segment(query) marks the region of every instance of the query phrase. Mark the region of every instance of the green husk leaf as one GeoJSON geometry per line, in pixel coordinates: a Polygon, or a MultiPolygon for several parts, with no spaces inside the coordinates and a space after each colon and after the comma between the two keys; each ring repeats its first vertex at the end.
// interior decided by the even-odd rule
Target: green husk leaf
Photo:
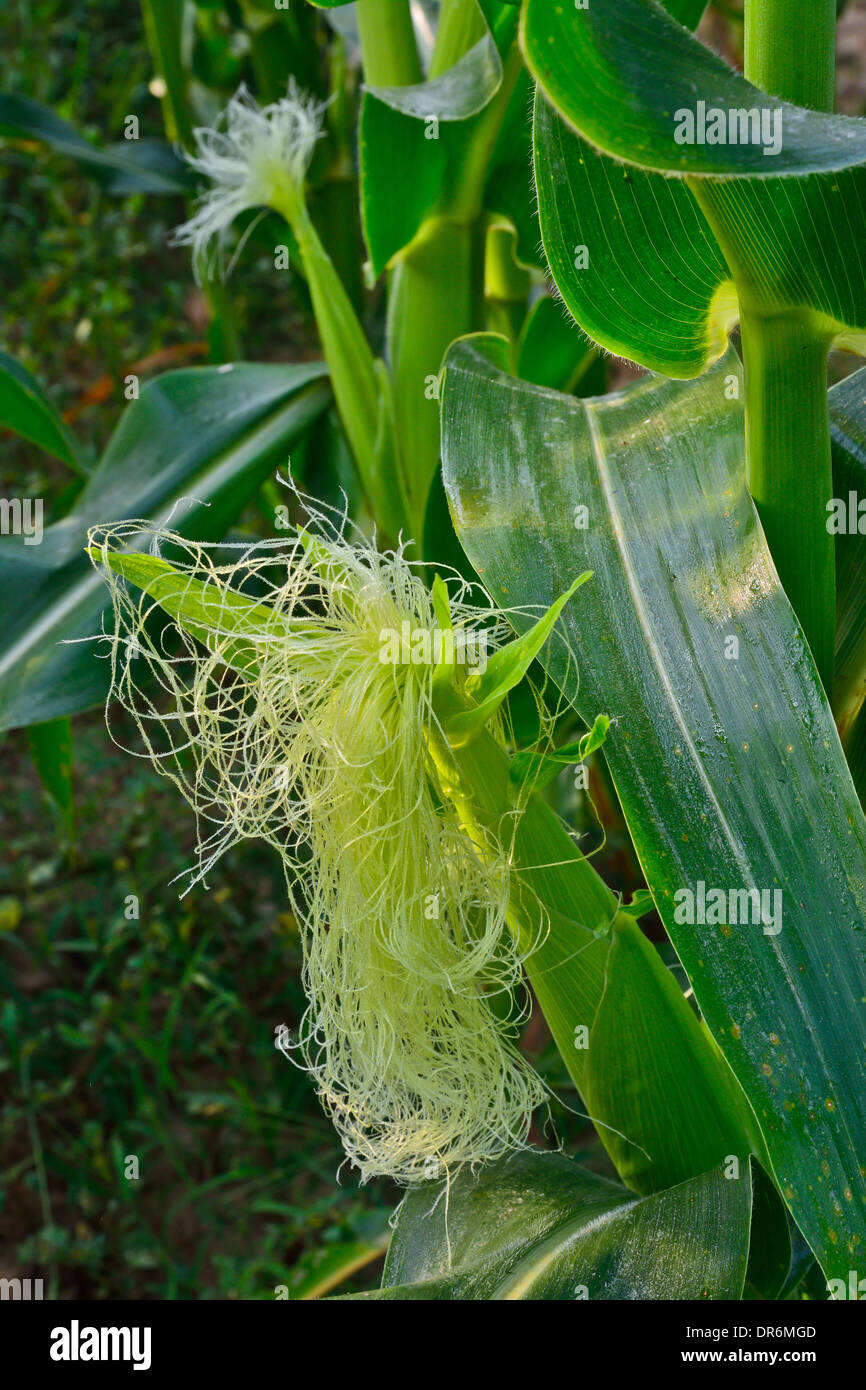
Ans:
{"type": "Polygon", "coordinates": [[[597,715],[590,731],[574,742],[563,745],[551,752],[523,751],[515,755],[511,767],[511,778],[517,785],[529,780],[535,787],[545,787],[560,773],[563,767],[580,763],[593,752],[603,746],[610,726],[610,718],[606,715],[597,715]]]}
{"type": "Polygon", "coordinates": [[[579,587],[592,577],[592,571],[586,571],[573,582],[568,590],[549,607],[547,612],[526,632],[491,657],[483,674],[470,676],[466,683],[466,692],[475,701],[473,709],[449,716],[445,724],[445,732],[453,744],[470,738],[487,724],[512,689],[519,684],[549,638],[562,611],[579,587]]]}

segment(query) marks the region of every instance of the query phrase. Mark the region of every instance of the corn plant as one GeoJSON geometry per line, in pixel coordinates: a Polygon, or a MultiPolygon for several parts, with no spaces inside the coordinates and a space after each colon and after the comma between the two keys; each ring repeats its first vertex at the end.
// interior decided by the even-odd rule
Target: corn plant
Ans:
{"type": "MultiPolygon", "coordinates": [[[[186,892],[233,843],[260,836],[277,850],[302,936],[308,1009],[297,1035],[277,1041],[307,1071],[357,1173],[405,1185],[378,1299],[773,1299],[857,1296],[866,1231],[866,727],[861,711],[866,688],[866,375],[856,371],[828,390],[830,349],[865,350],[866,280],[859,227],[866,197],[866,122],[833,114],[836,0],[746,0],[743,76],[695,37],[704,0],[441,0],[434,34],[407,0],[358,0],[352,11],[363,74],[355,143],[367,297],[360,296],[314,206],[316,158],[329,141],[344,179],[351,63],[334,64],[329,96],[305,90],[293,71],[278,94],[235,93],[215,126],[192,129],[174,8],[151,3],[147,20],[200,197],[176,234],[221,313],[259,212],[266,209],[310,295],[324,362],[290,368],[237,363],[177,373],[146,388],[39,555],[11,541],[3,564],[20,606],[0,654],[3,724],[45,729],[108,693],[108,730],[174,782],[195,811],[199,847],[186,892]],[[549,1096],[519,1043],[529,1009],[540,1010],[617,1180],[529,1142],[531,1123],[549,1096]],[[275,493],[274,534],[225,538],[230,522],[333,401],[350,466],[342,503],[312,496],[312,470],[275,493]],[[582,798],[589,764],[617,801],[646,885],[625,901],[582,849],[562,793],[564,768],[582,798]],[[686,988],[639,922],[656,910],[684,971],[686,988]],[[620,390],[605,391],[611,354],[646,370],[620,390]]],[[[31,379],[7,363],[5,419],[65,459],[77,448],[31,379]]]]}

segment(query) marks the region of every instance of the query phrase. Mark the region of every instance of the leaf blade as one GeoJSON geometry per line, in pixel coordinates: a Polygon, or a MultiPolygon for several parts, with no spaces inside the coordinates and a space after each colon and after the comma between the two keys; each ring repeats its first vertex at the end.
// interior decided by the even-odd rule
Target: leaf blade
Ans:
{"type": "Polygon", "coordinates": [[[96,635],[106,598],[103,583],[83,552],[89,527],[134,515],[163,523],[178,509],[172,524],[179,532],[200,539],[218,539],[274,465],[284,462],[286,450],[323,410],[330,398],[322,363],[294,367],[235,364],[230,368],[196,368],[170,373],[145,387],[139,400],[129,406],[73,510],[60,521],[46,528],[40,545],[27,547],[18,537],[5,537],[0,548],[0,728],[22,727],[77,712],[103,701],[108,677],[85,643],[96,635]]]}
{"type": "Polygon", "coordinates": [[[447,1212],[426,1187],[410,1192],[401,1209],[378,1294],[362,1296],[388,1300],[409,1298],[519,1300],[740,1298],[746,1273],[752,1188],[748,1169],[740,1180],[729,1182],[718,1172],[708,1173],[651,1197],[637,1200],[623,1188],[584,1170],[563,1155],[530,1150],[488,1167],[475,1180],[462,1173],[452,1180],[447,1212]]]}
{"type": "Polygon", "coordinates": [[[739,367],[730,358],[689,387],[650,378],[607,400],[584,403],[512,381],[485,357],[485,340],[469,339],[453,348],[446,368],[443,431],[446,484],[461,542],[495,599],[505,586],[521,602],[546,603],[573,565],[587,564],[597,573],[576,617],[562,615],[567,641],[544,660],[585,720],[616,691],[621,707],[605,751],[647,881],[709,1024],[758,1117],[784,1197],[827,1271],[847,1268],[853,1250],[866,1234],[866,1184],[860,1168],[866,1121],[866,948],[866,827],[816,673],[766,549],[744,481],[741,407],[724,395],[724,377],[739,367]],[[754,922],[728,932],[675,921],[676,893],[699,883],[724,890],[784,888],[784,930],[774,937],[754,922]],[[592,500],[590,530],[580,533],[567,525],[575,504],[592,500]],[[739,635],[739,661],[723,657],[727,635],[739,635]],[[568,678],[576,659],[580,672],[579,689],[568,678]]]}

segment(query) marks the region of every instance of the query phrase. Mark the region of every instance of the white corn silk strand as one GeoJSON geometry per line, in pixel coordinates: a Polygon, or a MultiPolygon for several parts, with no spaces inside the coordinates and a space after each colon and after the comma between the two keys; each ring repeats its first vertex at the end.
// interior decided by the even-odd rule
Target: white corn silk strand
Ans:
{"type": "MultiPolygon", "coordinates": [[[[237,550],[197,545],[138,521],[96,530],[90,540],[101,554],[113,604],[111,699],[127,708],[148,757],[175,782],[197,813],[199,861],[190,881],[200,880],[218,857],[242,838],[263,837],[283,858],[293,908],[301,923],[308,1008],[301,1027],[300,1050],[345,1148],[364,1179],[381,1174],[405,1184],[495,1157],[525,1143],[533,1109],[546,1098],[542,1083],[512,1043],[514,1019],[504,1025],[490,1008],[490,994],[518,989],[522,961],[506,920],[510,875],[507,846],[493,847],[483,863],[440,790],[426,749],[433,716],[431,666],[380,661],[383,632],[437,628],[427,583],[400,551],[381,554],[316,514],[316,540],[303,533],[237,550]],[[108,555],[149,531],[153,554],[165,548],[173,566],[206,586],[207,620],[195,638],[161,615],[153,597],[108,569],[108,555]],[[273,614],[244,623],[244,641],[256,654],[243,673],[226,665],[238,636],[224,601],[229,588],[268,606],[273,614]]],[[[511,631],[500,613],[471,603],[469,586],[458,580],[450,585],[454,631],[484,628],[490,645],[502,644],[511,631]]]]}
{"type": "Polygon", "coordinates": [[[291,204],[302,197],[303,183],[316,144],[323,134],[323,115],[327,105],[301,91],[292,77],[285,97],[262,108],[243,85],[230,100],[215,127],[195,129],[196,153],[186,157],[190,166],[208,182],[192,217],[174,232],[173,244],[192,246],[195,274],[199,281],[210,279],[216,271],[218,255],[229,229],[239,215],[250,209],[291,204]]]}

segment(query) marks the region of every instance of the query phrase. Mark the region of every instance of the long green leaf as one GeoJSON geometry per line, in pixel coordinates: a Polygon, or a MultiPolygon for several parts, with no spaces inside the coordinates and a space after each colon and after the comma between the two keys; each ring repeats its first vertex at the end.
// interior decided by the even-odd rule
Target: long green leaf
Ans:
{"type": "Polygon", "coordinates": [[[74,754],[73,734],[70,720],[66,717],[31,726],[28,732],[28,741],[33,761],[43,787],[57,808],[69,837],[73,833],[75,817],[75,803],[73,774],[74,754]]]}
{"type": "Polygon", "coordinates": [[[182,534],[203,539],[219,539],[270,471],[286,464],[287,451],[331,399],[321,363],[296,366],[239,364],[229,367],[188,369],[168,374],[144,387],[139,400],[129,404],[99,464],[67,517],[45,529],[40,545],[25,545],[22,537],[3,538],[0,556],[0,729],[29,725],[88,708],[104,698],[108,675],[86,639],[97,635],[106,598],[104,586],[83,552],[89,527],[117,519],[144,518],[164,523],[173,512],[172,525],[182,534]]]}
{"type": "Polygon", "coordinates": [[[866,163],[866,120],[811,111],[783,102],[753,86],[688,31],[657,0],[595,0],[584,10],[559,0],[526,0],[523,15],[523,46],[531,68],[550,99],[577,130],[604,152],[645,169],[698,177],[749,178],[762,183],[782,176],[840,172],[866,163]],[[758,108],[781,113],[782,148],[768,155],[772,142],[722,140],[682,142],[675,139],[678,110],[693,109],[697,98],[725,111],[758,108]]]}
{"type": "Polygon", "coordinates": [[[572,316],[592,339],[610,351],[680,379],[698,375],[725,351],[730,323],[736,319],[737,304],[727,264],[703,213],[685,183],[618,163],[582,139],[550,106],[539,88],[534,107],[534,164],[543,244],[551,273],[572,316]]]}
{"type": "Polygon", "coordinates": [[[712,1032],[753,1106],[782,1194],[828,1274],[847,1270],[866,1232],[866,825],[810,654],[776,576],[745,484],[741,403],[726,396],[726,379],[739,373],[734,354],[690,387],[652,377],[608,399],[582,402],[515,381],[494,364],[501,345],[482,338],[457,343],[448,358],[443,411],[443,464],[455,525],[467,553],[493,596],[517,604],[548,605],[575,571],[587,566],[596,573],[577,614],[566,610],[558,627],[567,639],[544,653],[544,663],[587,722],[603,707],[616,718],[604,749],[646,878],[712,1032]],[[755,889],[768,894],[766,924],[735,897],[733,916],[745,915],[746,924],[703,924],[697,907],[701,883],[726,895],[755,889]],[[694,925],[679,920],[689,910],[680,890],[694,893],[694,925]],[[574,527],[575,508],[589,507],[589,529],[574,527]]]}
{"type": "Polygon", "coordinates": [[[531,205],[527,160],[529,129],[525,116],[529,82],[508,54],[516,29],[516,13],[501,8],[501,15],[488,34],[452,67],[437,77],[412,86],[366,89],[362,104],[359,140],[360,144],[362,209],[365,235],[374,271],[378,274],[421,233],[425,223],[433,217],[463,222],[475,216],[484,197],[488,208],[514,220],[519,234],[521,255],[535,262],[537,235],[524,210],[531,205]],[[507,110],[511,117],[504,131],[501,126],[507,110]],[[522,186],[515,171],[522,164],[522,186]]]}
{"type": "Polygon", "coordinates": [[[78,470],[82,468],[82,451],[73,434],[48,400],[33,377],[9,354],[0,349],[0,423],[78,470]]]}
{"type": "Polygon", "coordinates": [[[167,143],[150,139],[127,140],[107,148],[100,148],[86,139],[70,124],[49,109],[30,99],[16,95],[0,95],[0,135],[38,140],[47,144],[58,153],[70,156],[111,193],[117,195],[137,193],[189,194],[193,186],[189,171],[167,143]]]}
{"type": "MultiPolygon", "coordinates": [[[[703,213],[682,182],[617,162],[582,138],[547,102],[540,87],[534,105],[533,157],[542,239],[553,277],[572,315],[594,341],[615,353],[633,358],[649,368],[682,378],[698,375],[726,349],[726,327],[736,307],[727,265],[703,213]]],[[[667,0],[666,10],[688,28],[694,28],[705,7],[701,0],[667,0]]],[[[557,382],[540,383],[563,389],[557,382]]]]}
{"type": "Polygon", "coordinates": [[[607,1130],[604,1143],[625,1183],[640,1194],[662,1190],[723,1160],[746,1160],[750,1145],[732,1121],[743,1102],[735,1083],[704,1033],[694,1011],[682,1006],[681,991],[669,970],[658,970],[655,949],[638,929],[614,930],[605,969],[605,989],[591,1029],[583,1093],[591,1115],[620,1122],[625,1138],[607,1130]],[[640,1135],[640,1146],[629,1140],[630,1135],[640,1135]],[[682,1065],[689,1058],[688,1073],[682,1065]]]}

